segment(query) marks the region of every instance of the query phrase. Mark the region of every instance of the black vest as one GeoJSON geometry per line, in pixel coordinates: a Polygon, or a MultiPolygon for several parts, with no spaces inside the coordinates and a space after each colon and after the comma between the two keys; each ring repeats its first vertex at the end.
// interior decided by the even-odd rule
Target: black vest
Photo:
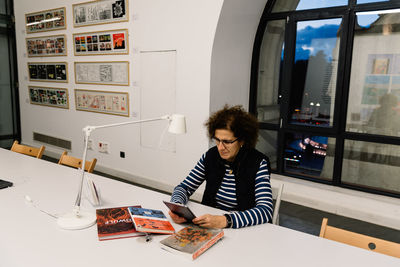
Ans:
{"type": "Polygon", "coordinates": [[[241,211],[255,207],[255,178],[261,162],[264,158],[267,161],[269,169],[269,158],[255,149],[242,147],[237,154],[233,163],[229,163],[220,157],[217,147],[213,146],[206,154],[204,161],[206,185],[202,200],[202,204],[214,207],[216,207],[216,195],[219,189],[225,174],[225,164],[228,163],[231,167],[235,176],[236,188],[236,194],[238,206],[238,210],[241,211]]]}

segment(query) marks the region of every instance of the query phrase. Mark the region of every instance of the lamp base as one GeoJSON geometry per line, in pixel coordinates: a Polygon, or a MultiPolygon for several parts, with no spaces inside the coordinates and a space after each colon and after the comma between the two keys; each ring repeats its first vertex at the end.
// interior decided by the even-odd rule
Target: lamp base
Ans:
{"type": "Polygon", "coordinates": [[[76,230],[88,228],[96,223],[96,215],[93,213],[82,211],[79,212],[79,215],[76,215],[73,211],[71,212],[63,215],[58,218],[57,221],[58,226],[64,229],[69,230],[76,230]]]}

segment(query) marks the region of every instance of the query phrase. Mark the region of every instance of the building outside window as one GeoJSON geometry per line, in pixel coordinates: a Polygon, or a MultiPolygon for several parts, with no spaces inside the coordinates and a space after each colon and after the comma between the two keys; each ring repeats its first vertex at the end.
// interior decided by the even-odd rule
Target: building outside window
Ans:
{"type": "Polygon", "coordinates": [[[256,114],[261,124],[261,131],[258,148],[270,157],[272,168],[277,173],[299,178],[376,193],[400,197],[400,45],[400,1],[344,0],[329,1],[317,0],[299,0],[295,1],[275,0],[267,2],[259,27],[254,46],[250,102],[250,110],[256,114]]]}

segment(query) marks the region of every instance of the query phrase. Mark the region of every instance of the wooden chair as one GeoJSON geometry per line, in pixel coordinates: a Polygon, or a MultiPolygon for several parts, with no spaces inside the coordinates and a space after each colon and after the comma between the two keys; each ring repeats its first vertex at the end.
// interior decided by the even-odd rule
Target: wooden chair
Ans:
{"type": "Polygon", "coordinates": [[[43,145],[39,148],[32,147],[20,144],[19,143],[18,141],[14,141],[13,146],[12,144],[11,151],[35,157],[41,159],[45,149],[45,145],[44,147],[43,145]]]}
{"type": "Polygon", "coordinates": [[[279,225],[279,212],[281,200],[282,192],[283,192],[284,184],[282,183],[279,188],[279,190],[277,194],[274,209],[272,221],[272,224],[279,225]]]}
{"type": "Polygon", "coordinates": [[[328,225],[328,218],[323,218],[320,234],[319,236],[324,238],[343,243],[376,252],[400,258],[400,244],[364,235],[349,231],[334,227],[328,225]]]}
{"type": "MultiPolygon", "coordinates": [[[[64,151],[61,156],[58,162],[58,164],[64,165],[76,168],[80,168],[82,165],[82,160],[78,158],[76,158],[72,156],[67,155],[67,151],[64,151]]],[[[95,167],[97,161],[96,157],[95,159],[94,157],[92,161],[86,161],[85,166],[85,171],[92,173],[95,167]]]]}

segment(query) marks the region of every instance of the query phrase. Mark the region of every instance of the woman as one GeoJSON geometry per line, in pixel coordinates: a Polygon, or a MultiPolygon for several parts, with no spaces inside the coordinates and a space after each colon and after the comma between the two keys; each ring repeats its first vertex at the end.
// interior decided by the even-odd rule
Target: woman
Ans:
{"type": "MultiPolygon", "coordinates": [[[[186,204],[191,196],[205,180],[206,185],[202,200],[202,204],[225,210],[230,212],[223,215],[214,215],[206,214],[195,218],[192,222],[204,227],[215,228],[239,228],[268,222],[272,220],[273,207],[268,158],[254,148],[258,137],[258,121],[254,116],[246,112],[241,106],[225,107],[212,115],[205,124],[208,130],[209,137],[214,140],[215,146],[210,149],[203,155],[187,177],[175,188],[171,198],[172,202],[186,204]]],[[[182,223],[187,220],[173,213],[168,212],[175,223],[182,223]]]]}

